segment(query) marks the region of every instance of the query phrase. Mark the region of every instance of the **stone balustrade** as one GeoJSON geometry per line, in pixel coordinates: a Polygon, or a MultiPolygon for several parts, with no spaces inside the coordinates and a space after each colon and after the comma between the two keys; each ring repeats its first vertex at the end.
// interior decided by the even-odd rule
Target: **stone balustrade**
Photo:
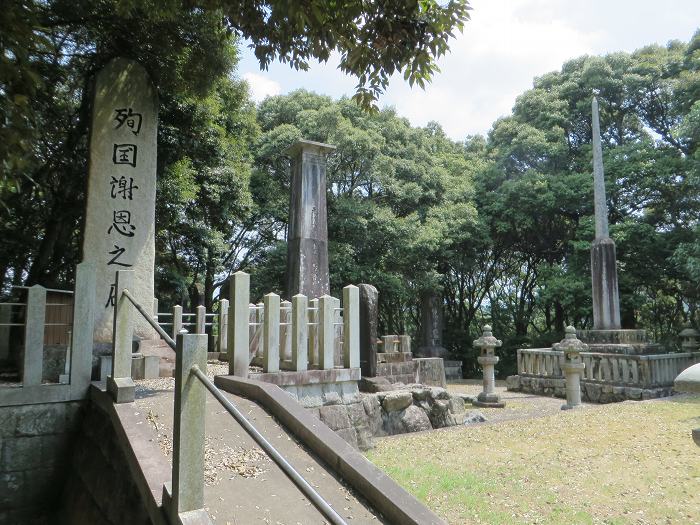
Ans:
{"type": "MultiPolygon", "coordinates": [[[[630,355],[581,352],[582,362],[586,365],[582,381],[632,386],[643,388],[670,386],[677,375],[684,369],[700,360],[700,352],[650,355],[630,355]]],[[[552,378],[563,378],[562,365],[564,357],[561,351],[545,349],[519,349],[517,353],[518,375],[552,378]]]]}

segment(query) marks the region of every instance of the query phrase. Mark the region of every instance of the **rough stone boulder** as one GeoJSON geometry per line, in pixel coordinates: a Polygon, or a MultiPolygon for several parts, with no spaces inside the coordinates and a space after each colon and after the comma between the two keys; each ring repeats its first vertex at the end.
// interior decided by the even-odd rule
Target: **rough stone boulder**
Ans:
{"type": "Polygon", "coordinates": [[[463,424],[466,425],[485,422],[487,421],[486,417],[479,411],[471,411],[465,415],[463,424]]]}
{"type": "Polygon", "coordinates": [[[402,413],[401,420],[407,432],[413,432],[431,430],[432,426],[429,418],[424,410],[414,405],[411,405],[402,413]]]}
{"type": "Polygon", "coordinates": [[[395,391],[387,394],[382,401],[382,408],[388,413],[403,410],[412,405],[413,401],[413,397],[410,391],[395,391]]]}

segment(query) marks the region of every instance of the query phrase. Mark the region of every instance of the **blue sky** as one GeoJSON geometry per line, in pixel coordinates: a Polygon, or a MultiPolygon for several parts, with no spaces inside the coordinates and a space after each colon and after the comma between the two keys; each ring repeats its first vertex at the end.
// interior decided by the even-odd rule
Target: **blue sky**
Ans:
{"type": "MultiPolygon", "coordinates": [[[[603,54],[619,50],[630,51],[651,43],[665,44],[674,39],[688,41],[700,24],[700,0],[663,0],[654,2],[647,0],[471,0],[472,18],[466,25],[464,32],[451,42],[451,52],[437,63],[441,69],[427,89],[410,88],[400,75],[393,77],[386,92],[380,100],[380,106],[394,106],[400,115],[407,117],[415,125],[424,125],[431,120],[439,122],[451,138],[460,140],[470,134],[486,133],[497,117],[509,114],[517,96],[531,86],[534,77],[560,68],[565,60],[585,54],[603,54]]],[[[337,70],[338,58],[333,56],[327,64],[312,63],[310,72],[299,72],[279,63],[272,64],[268,71],[262,73],[251,50],[244,49],[238,74],[249,81],[253,97],[258,101],[269,95],[282,94],[302,88],[337,97],[354,94],[355,81],[337,70]]]]}

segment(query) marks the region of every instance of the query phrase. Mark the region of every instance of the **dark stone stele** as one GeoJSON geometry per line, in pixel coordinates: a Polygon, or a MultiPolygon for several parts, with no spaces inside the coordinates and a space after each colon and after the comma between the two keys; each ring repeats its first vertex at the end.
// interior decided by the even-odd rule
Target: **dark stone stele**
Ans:
{"type": "Polygon", "coordinates": [[[436,292],[432,290],[427,290],[421,293],[421,324],[420,343],[416,355],[422,357],[438,357],[445,358],[449,357],[449,351],[442,346],[443,317],[442,313],[441,296],[436,292]]]}
{"type": "Polygon", "coordinates": [[[326,196],[326,156],[335,149],[335,146],[305,140],[301,140],[288,148],[283,152],[291,158],[291,173],[290,214],[288,235],[287,288],[288,296],[303,294],[310,298],[317,298],[330,293],[329,274],[326,196]]]}
{"type": "Polygon", "coordinates": [[[616,267],[616,252],[614,242],[609,238],[594,240],[591,251],[592,293],[593,304],[594,330],[612,330],[621,329],[619,307],[618,282],[616,267]]]}
{"type": "Polygon", "coordinates": [[[360,320],[360,364],[363,377],[375,377],[377,374],[377,361],[378,319],[378,292],[376,288],[369,284],[359,284],[360,320]]]}

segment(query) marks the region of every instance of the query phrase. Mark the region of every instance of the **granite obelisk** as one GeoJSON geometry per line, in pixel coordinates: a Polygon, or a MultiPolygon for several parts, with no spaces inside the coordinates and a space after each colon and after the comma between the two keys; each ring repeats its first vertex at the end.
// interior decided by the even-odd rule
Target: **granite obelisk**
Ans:
{"type": "MultiPolygon", "coordinates": [[[[95,262],[97,271],[94,343],[97,349],[111,349],[116,288],[115,279],[117,270],[134,270],[134,286],[130,291],[146,310],[151,311],[154,299],[155,219],[157,114],[158,104],[156,91],[145,69],[135,61],[116,57],[97,74],[90,133],[88,190],[82,260],[95,262]]],[[[139,316],[135,324],[136,336],[148,339],[157,337],[155,331],[139,316]]]]}
{"type": "Polygon", "coordinates": [[[288,239],[287,284],[288,298],[298,294],[303,294],[310,298],[317,298],[330,293],[328,256],[327,212],[326,207],[326,156],[334,150],[335,146],[301,139],[284,151],[291,159],[291,185],[288,239]]]}
{"type": "Polygon", "coordinates": [[[594,96],[592,103],[592,132],[594,189],[595,235],[591,251],[592,291],[594,330],[617,330],[621,328],[620,319],[619,297],[616,267],[616,251],[614,242],[609,236],[606,198],[599,119],[598,102],[594,96]]]}

